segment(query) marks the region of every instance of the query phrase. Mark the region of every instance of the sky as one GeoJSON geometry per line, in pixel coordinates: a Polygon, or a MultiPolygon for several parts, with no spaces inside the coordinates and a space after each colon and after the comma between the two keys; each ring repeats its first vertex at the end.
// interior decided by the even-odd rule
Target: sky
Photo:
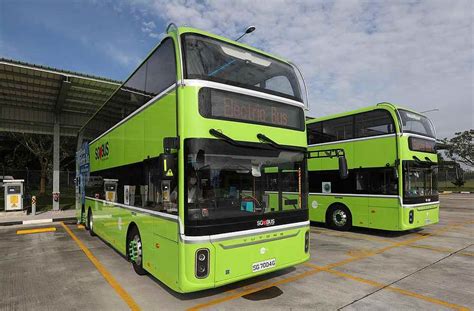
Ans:
{"type": "Polygon", "coordinates": [[[312,116],[323,116],[355,109],[383,102],[389,102],[419,111],[439,109],[425,113],[433,120],[438,138],[451,137],[456,132],[474,127],[474,29],[474,0],[388,0],[366,1],[345,0],[323,1],[244,0],[224,1],[190,0],[181,1],[141,0],[85,0],[81,1],[39,0],[0,0],[0,57],[7,58],[124,81],[162,37],[167,24],[173,22],[179,25],[188,25],[231,38],[237,37],[250,25],[256,25],[256,32],[244,37],[243,42],[292,61],[300,67],[308,85],[310,110],[308,114],[312,116]]]}

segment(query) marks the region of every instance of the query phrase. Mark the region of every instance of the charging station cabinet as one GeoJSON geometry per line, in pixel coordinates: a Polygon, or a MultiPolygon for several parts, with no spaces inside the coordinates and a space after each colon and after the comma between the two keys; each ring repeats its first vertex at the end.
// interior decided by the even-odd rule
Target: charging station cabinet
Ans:
{"type": "Polygon", "coordinates": [[[5,202],[5,211],[21,211],[23,208],[23,184],[24,180],[4,180],[5,202]]]}

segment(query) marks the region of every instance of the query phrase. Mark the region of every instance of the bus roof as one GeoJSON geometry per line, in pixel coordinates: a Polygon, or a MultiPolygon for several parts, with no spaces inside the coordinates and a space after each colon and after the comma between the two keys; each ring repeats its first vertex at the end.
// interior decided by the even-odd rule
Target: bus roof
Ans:
{"type": "Polygon", "coordinates": [[[364,112],[371,111],[376,109],[380,109],[391,110],[393,111],[397,109],[401,109],[409,111],[417,114],[421,114],[413,110],[409,109],[390,103],[386,102],[383,102],[376,105],[374,105],[349,111],[331,115],[320,117],[318,117],[312,118],[306,121],[307,124],[333,119],[341,117],[348,116],[364,112]]]}
{"type": "Polygon", "coordinates": [[[239,46],[241,47],[255,52],[275,59],[279,61],[283,62],[287,64],[290,64],[290,62],[284,59],[274,55],[240,42],[232,40],[228,38],[201,30],[196,28],[184,26],[176,28],[178,29],[178,34],[181,35],[185,33],[194,33],[203,35],[223,41],[233,45],[239,46]]]}
{"type": "Polygon", "coordinates": [[[115,94],[120,89],[121,89],[142,65],[154,52],[159,46],[162,41],[167,37],[170,32],[175,32],[179,35],[187,33],[194,33],[203,35],[223,41],[255,52],[272,58],[290,65],[290,63],[286,60],[276,56],[250,46],[227,38],[201,30],[196,28],[186,26],[176,27],[176,30],[169,30],[163,37],[151,50],[138,66],[133,70],[127,78],[104,102],[89,119],[85,122],[83,126],[79,129],[78,134],[85,129],[87,125],[115,94]]]}

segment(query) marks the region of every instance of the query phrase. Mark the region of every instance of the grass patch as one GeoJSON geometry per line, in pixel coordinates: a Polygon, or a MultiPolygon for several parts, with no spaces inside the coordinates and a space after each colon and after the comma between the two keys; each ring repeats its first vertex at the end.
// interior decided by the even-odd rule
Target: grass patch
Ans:
{"type": "Polygon", "coordinates": [[[468,179],[470,180],[466,180],[465,184],[461,187],[458,187],[452,184],[450,181],[446,182],[443,181],[438,183],[438,187],[440,191],[453,191],[457,192],[462,191],[467,191],[474,192],[474,179],[468,179]]]}

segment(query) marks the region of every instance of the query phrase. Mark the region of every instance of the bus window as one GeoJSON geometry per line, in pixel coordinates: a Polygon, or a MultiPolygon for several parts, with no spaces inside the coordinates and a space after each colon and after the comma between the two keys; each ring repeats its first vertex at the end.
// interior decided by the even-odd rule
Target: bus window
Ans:
{"type": "Polygon", "coordinates": [[[189,79],[201,79],[224,83],[256,90],[301,101],[301,97],[299,84],[293,69],[290,65],[269,57],[217,40],[198,35],[190,34],[185,34],[184,39],[183,46],[185,50],[185,76],[189,79]],[[281,77],[285,77],[291,87],[286,83],[271,83],[272,89],[264,82],[276,76],[281,77]]]}
{"type": "Polygon", "coordinates": [[[187,203],[188,219],[196,220],[218,219],[240,217],[304,208],[302,203],[304,175],[303,166],[304,156],[303,152],[294,152],[230,146],[227,142],[202,139],[194,139],[188,141],[186,145],[188,163],[185,173],[187,181],[196,176],[197,190],[190,191],[191,183],[188,183],[185,199],[187,203]],[[204,154],[202,163],[192,159],[197,159],[199,153],[204,154]],[[190,194],[197,194],[191,199],[190,194]],[[255,171],[258,166],[259,172],[255,171]]]}
{"type": "Polygon", "coordinates": [[[353,132],[353,119],[352,115],[347,117],[343,117],[332,120],[323,121],[323,132],[326,141],[332,141],[345,140],[350,139],[354,137],[353,132]]]}
{"type": "Polygon", "coordinates": [[[157,95],[176,82],[176,66],[174,46],[172,39],[169,38],[164,41],[150,57],[147,61],[146,89],[146,93],[154,95],[157,95]]]}
{"type": "Polygon", "coordinates": [[[405,132],[409,132],[413,133],[427,136],[435,138],[435,132],[433,126],[428,118],[422,115],[404,110],[399,109],[399,114],[401,118],[404,133],[405,132]]]}
{"type": "Polygon", "coordinates": [[[265,86],[264,87],[269,90],[283,92],[287,94],[291,94],[292,92],[292,88],[290,83],[287,77],[283,76],[274,76],[264,82],[265,86]]]}
{"type": "Polygon", "coordinates": [[[312,123],[307,125],[308,145],[309,145],[326,142],[327,141],[324,136],[322,128],[322,122],[315,122],[317,123],[312,123]]]}
{"type": "Polygon", "coordinates": [[[355,115],[356,137],[364,137],[381,135],[395,133],[395,130],[393,120],[389,112],[385,110],[380,109],[355,115]]]}

